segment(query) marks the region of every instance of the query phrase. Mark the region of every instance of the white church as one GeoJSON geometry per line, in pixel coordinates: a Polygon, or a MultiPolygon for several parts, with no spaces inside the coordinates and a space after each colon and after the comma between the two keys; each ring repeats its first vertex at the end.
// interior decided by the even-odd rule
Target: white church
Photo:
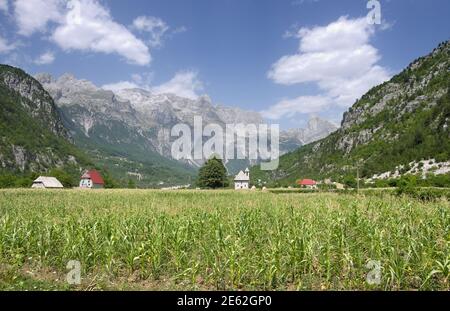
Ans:
{"type": "Polygon", "coordinates": [[[250,179],[249,174],[249,170],[247,167],[245,171],[243,171],[241,170],[235,177],[234,182],[235,186],[235,190],[248,189],[249,189],[249,185],[250,179]]]}

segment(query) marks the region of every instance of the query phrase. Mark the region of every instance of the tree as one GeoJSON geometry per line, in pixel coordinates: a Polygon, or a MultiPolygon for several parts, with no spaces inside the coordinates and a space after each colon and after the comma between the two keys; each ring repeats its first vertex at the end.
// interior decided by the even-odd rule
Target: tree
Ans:
{"type": "Polygon", "coordinates": [[[130,179],[129,178],[127,188],[130,189],[134,189],[136,188],[136,184],[134,180],[130,179]]]}
{"type": "Polygon", "coordinates": [[[211,188],[213,189],[226,187],[230,184],[227,178],[227,172],[225,167],[223,164],[222,160],[214,156],[206,161],[204,165],[200,168],[197,181],[198,186],[202,188],[211,188]]]}
{"type": "Polygon", "coordinates": [[[118,182],[106,171],[104,170],[100,173],[102,173],[102,175],[105,185],[104,184],[105,189],[108,189],[119,188],[118,182]]]}
{"type": "Polygon", "coordinates": [[[10,188],[14,187],[14,183],[15,179],[14,175],[8,174],[3,174],[3,171],[1,176],[0,174],[0,188],[10,188]]]}
{"type": "Polygon", "coordinates": [[[357,182],[356,178],[352,175],[346,175],[343,180],[343,183],[349,188],[356,188],[357,186],[357,182]]]}

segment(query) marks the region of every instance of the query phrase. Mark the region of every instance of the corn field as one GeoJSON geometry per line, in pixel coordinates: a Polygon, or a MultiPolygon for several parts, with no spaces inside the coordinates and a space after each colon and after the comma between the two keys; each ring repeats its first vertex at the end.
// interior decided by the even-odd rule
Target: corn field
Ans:
{"type": "Polygon", "coordinates": [[[0,194],[0,289],[45,289],[92,290],[113,289],[154,290],[165,289],[212,290],[449,290],[450,260],[450,203],[444,199],[431,202],[424,202],[406,197],[341,194],[278,194],[259,192],[203,191],[104,190],[98,191],[2,190],[0,194]],[[67,264],[71,259],[81,262],[81,285],[68,285],[65,279],[67,264]],[[374,260],[379,264],[379,282],[368,282],[374,260]]]}

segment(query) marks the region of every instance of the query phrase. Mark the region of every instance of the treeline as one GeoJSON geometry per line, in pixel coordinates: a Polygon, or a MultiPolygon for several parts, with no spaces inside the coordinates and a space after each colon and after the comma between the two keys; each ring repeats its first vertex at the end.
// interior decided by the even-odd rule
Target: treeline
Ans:
{"type": "MultiPolygon", "coordinates": [[[[398,178],[380,179],[371,182],[367,182],[363,179],[360,179],[359,188],[391,188],[408,186],[409,187],[427,187],[450,188],[450,173],[437,175],[427,173],[426,178],[422,178],[422,175],[417,175],[407,174],[398,178]]],[[[352,174],[350,174],[337,178],[333,178],[333,180],[342,184],[347,188],[356,189],[358,185],[356,176],[352,174]]],[[[281,180],[267,183],[267,187],[272,188],[286,187],[299,188],[300,186],[295,182],[290,182],[286,180],[281,180]]],[[[317,186],[322,190],[331,190],[337,188],[333,185],[322,184],[317,186]]]]}
{"type": "Polygon", "coordinates": [[[405,175],[400,178],[396,178],[377,180],[369,186],[380,188],[389,187],[401,187],[405,186],[418,187],[437,187],[441,188],[446,187],[450,187],[450,173],[448,174],[435,175],[433,174],[428,174],[424,180],[420,175],[410,175],[412,174],[405,175]]]}

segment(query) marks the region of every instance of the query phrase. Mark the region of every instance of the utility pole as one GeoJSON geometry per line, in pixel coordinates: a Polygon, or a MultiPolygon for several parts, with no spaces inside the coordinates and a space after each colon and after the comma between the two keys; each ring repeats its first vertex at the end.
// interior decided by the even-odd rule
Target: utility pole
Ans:
{"type": "Polygon", "coordinates": [[[359,171],[359,163],[357,163],[357,193],[359,193],[360,187],[359,171]]]}
{"type": "Polygon", "coordinates": [[[359,159],[356,163],[357,176],[356,180],[357,178],[357,193],[359,193],[360,189],[360,174],[359,169],[360,171],[360,164],[363,162],[362,159],[359,159]]]}

